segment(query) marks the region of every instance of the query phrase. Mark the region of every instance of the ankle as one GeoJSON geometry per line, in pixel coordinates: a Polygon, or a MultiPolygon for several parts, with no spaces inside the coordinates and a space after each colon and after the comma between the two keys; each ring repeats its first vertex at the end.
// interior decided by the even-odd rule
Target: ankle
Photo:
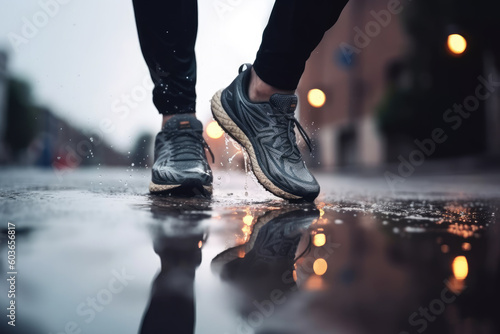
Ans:
{"type": "Polygon", "coordinates": [[[264,102],[269,101],[270,97],[274,94],[278,93],[279,94],[294,94],[295,90],[285,90],[279,89],[268,84],[263,81],[257,74],[253,68],[251,70],[251,75],[248,92],[249,99],[253,102],[264,102]]]}
{"type": "MultiPolygon", "coordinates": [[[[171,114],[167,115],[163,115],[162,120],[162,125],[161,127],[163,128],[166,122],[174,116],[176,115],[174,114],[171,114]]],[[[189,115],[195,117],[196,117],[195,113],[189,113],[185,115],[189,115]]]]}

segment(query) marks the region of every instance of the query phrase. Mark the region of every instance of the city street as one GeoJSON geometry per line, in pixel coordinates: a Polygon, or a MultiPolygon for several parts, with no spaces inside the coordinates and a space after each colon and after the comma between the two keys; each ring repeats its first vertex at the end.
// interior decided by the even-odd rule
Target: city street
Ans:
{"type": "Polygon", "coordinates": [[[500,174],[492,172],[456,176],[434,175],[414,175],[390,187],[382,173],[370,176],[318,174],[322,192],[314,204],[288,202],[268,194],[249,174],[214,170],[214,193],[212,199],[151,196],[147,190],[151,171],[130,166],[118,168],[92,168],[55,172],[51,169],[4,168],[0,171],[1,217],[0,261],[3,278],[0,283],[1,333],[85,333],[93,334],[164,333],[234,334],[244,333],[279,334],[374,333],[499,333],[500,263],[500,174]]]}

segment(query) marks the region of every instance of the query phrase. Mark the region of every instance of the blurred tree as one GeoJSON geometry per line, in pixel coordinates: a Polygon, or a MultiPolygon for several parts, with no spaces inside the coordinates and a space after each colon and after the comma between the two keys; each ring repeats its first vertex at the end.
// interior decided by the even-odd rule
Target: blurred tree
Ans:
{"type": "MultiPolygon", "coordinates": [[[[36,105],[32,97],[30,84],[24,80],[10,77],[8,81],[6,115],[6,129],[4,140],[8,152],[7,163],[23,163],[46,167],[54,167],[58,169],[100,164],[111,165],[129,165],[130,163],[124,154],[115,150],[107,144],[101,136],[74,126],[69,122],[56,115],[48,108],[36,105]]],[[[141,140],[142,146],[148,146],[143,137],[141,140]]],[[[140,160],[143,164],[148,160],[141,156],[140,160]]]]}
{"type": "Polygon", "coordinates": [[[37,128],[36,113],[32,98],[30,85],[25,81],[9,77],[7,91],[7,102],[6,131],[4,140],[11,152],[14,159],[24,150],[26,149],[36,135],[37,128]]]}

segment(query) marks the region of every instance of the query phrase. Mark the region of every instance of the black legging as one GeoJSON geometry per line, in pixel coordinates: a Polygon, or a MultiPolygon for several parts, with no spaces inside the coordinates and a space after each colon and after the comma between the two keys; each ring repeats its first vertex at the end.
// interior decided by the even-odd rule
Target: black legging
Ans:
{"type": "MultiPolygon", "coordinates": [[[[136,20],[141,48],[155,86],[153,93],[153,101],[160,114],[194,113],[196,98],[195,86],[196,82],[196,61],[194,49],[198,25],[197,0],[133,0],[136,20]]],[[[263,34],[262,42],[254,64],[255,71],[262,80],[270,85],[283,90],[295,90],[305,67],[305,63],[328,29],[333,26],[348,0],[276,0],[267,26],[263,34]]]]}

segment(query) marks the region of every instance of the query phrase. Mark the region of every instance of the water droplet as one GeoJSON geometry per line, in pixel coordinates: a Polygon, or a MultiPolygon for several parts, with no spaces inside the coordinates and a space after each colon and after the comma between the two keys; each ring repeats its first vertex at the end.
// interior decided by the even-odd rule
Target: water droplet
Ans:
{"type": "Polygon", "coordinates": [[[59,160],[62,158],[59,156],[56,158],[59,160]]]}
{"type": "Polygon", "coordinates": [[[93,137],[91,137],[89,138],[92,143],[94,141],[93,137]]]}
{"type": "Polygon", "coordinates": [[[133,163],[131,163],[132,168],[134,166],[136,165],[133,163]]]}

